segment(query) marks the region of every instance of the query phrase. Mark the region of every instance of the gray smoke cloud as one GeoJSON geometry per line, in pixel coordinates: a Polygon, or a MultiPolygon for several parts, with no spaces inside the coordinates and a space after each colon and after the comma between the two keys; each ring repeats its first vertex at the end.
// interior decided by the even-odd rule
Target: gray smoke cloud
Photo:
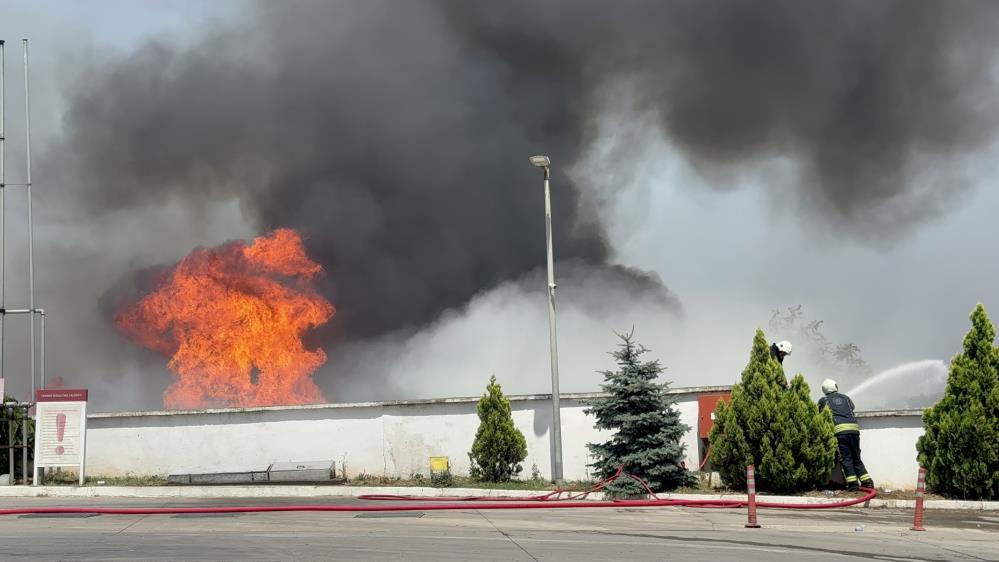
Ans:
{"type": "Polygon", "coordinates": [[[751,3],[724,0],[717,2],[618,2],[611,11],[598,2],[523,3],[505,10],[481,3],[457,2],[462,37],[472,47],[504,58],[515,69],[525,59],[549,69],[553,63],[531,58],[543,51],[559,61],[551,76],[573,88],[572,77],[586,84],[581,91],[566,90],[566,99],[577,102],[608,83],[630,83],[639,104],[671,140],[720,190],[730,187],[739,165],[779,159],[790,160],[797,173],[792,176],[797,203],[842,233],[892,237],[946,211],[968,183],[956,169],[943,174],[935,167],[975,150],[991,137],[996,123],[996,41],[994,27],[999,6],[984,1],[949,4],[929,2],[767,2],[765,9],[751,3]]]}
{"type": "MultiPolygon", "coordinates": [[[[61,139],[45,152],[49,183],[65,186],[49,204],[64,221],[111,222],[173,208],[176,219],[155,242],[102,253],[100,239],[91,240],[91,260],[77,266],[106,275],[110,262],[128,274],[103,288],[101,307],[143,288],[141,269],[186,254],[190,240],[225,232],[257,233],[287,225],[303,232],[310,255],[329,270],[322,289],[339,310],[336,319],[314,336],[321,345],[417,329],[490,287],[527,275],[543,264],[540,174],[525,161],[528,154],[550,153],[555,167],[555,247],[559,257],[601,267],[612,259],[596,198],[560,173],[596,140],[595,120],[616,88],[626,87],[651,122],[719,189],[736,170],[773,160],[787,160],[796,172],[773,182],[792,185],[793,202],[839,232],[866,237],[895,237],[946,211],[946,203],[965,189],[959,171],[936,167],[930,181],[921,175],[926,161],[943,162],[983,145],[994,125],[995,4],[984,2],[770,2],[766,8],[742,2],[525,2],[374,2],[260,3],[247,19],[207,30],[193,43],[154,39],[133,52],[93,60],[71,87],[61,139]],[[227,229],[213,212],[237,204],[240,213],[226,212],[227,229]]],[[[675,303],[658,280],[639,272],[613,272],[614,278],[675,303]]],[[[74,292],[70,275],[52,292],[74,292]]]]}
{"type": "MultiPolygon", "coordinates": [[[[495,374],[509,393],[550,393],[548,314],[544,292],[536,290],[545,283],[544,271],[538,270],[475,295],[468,303],[447,311],[425,326],[339,345],[315,377],[324,387],[337,389],[337,399],[348,401],[434,398],[444,396],[479,396],[490,374],[495,374]],[[377,386],[363,381],[378,381],[377,386]]],[[[637,336],[662,353],[678,349],[683,326],[679,302],[664,290],[659,280],[618,266],[598,266],[571,259],[558,265],[558,337],[561,390],[565,392],[593,392],[603,380],[597,370],[613,360],[608,354],[619,341],[614,334],[637,328],[637,336]]],[[[676,374],[691,382],[695,370],[676,374]]]]}

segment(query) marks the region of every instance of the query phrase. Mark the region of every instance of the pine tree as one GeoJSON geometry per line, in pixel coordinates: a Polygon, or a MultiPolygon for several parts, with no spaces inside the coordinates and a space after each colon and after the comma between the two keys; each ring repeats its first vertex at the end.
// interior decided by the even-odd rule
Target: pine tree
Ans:
{"type": "Polygon", "coordinates": [[[521,463],[527,456],[526,440],[522,432],[516,428],[513,421],[510,401],[503,394],[494,374],[477,404],[477,411],[480,422],[469,458],[471,462],[471,475],[474,479],[490,482],[506,482],[522,471],[521,463]]]}
{"type": "Polygon", "coordinates": [[[938,403],[924,412],[923,419],[925,433],[917,442],[919,464],[927,469],[926,484],[937,493],[960,498],[990,500],[999,498],[999,352],[994,345],[996,331],[982,304],[978,304],[971,316],[972,327],[963,340],[963,352],[953,358],[944,395],[938,403]]]}
{"type": "MultiPolygon", "coordinates": [[[[668,393],[669,382],[658,383],[657,378],[665,371],[658,361],[641,362],[639,358],[650,350],[633,342],[631,334],[618,336],[623,340],[617,351],[611,353],[620,368],[616,371],[604,371],[605,384],[601,387],[608,396],[587,401],[586,413],[595,415],[597,428],[616,432],[606,443],[586,445],[596,461],[588,466],[595,469],[596,475],[603,478],[613,475],[623,463],[625,471],[637,475],[646,481],[654,491],[669,490],[696,482],[696,478],[683,465],[685,447],[680,441],[689,427],[681,422],[679,411],[674,407],[675,401],[668,393]]],[[[606,489],[610,495],[619,496],[644,493],[640,486],[630,479],[620,479],[606,489]]]]}
{"type": "Polygon", "coordinates": [[[810,398],[808,386],[801,374],[795,375],[788,388],[784,387],[785,376],[781,364],[771,357],[763,330],[757,330],[748,364],[742,374],[741,383],[734,385],[730,405],[720,401],[716,409],[716,420],[709,437],[711,462],[728,486],[741,489],[745,487],[747,465],[754,464],[756,468],[756,481],[758,489],[779,492],[795,492],[826,484],[834,464],[836,445],[831,416],[828,411],[821,412],[810,398]]]}

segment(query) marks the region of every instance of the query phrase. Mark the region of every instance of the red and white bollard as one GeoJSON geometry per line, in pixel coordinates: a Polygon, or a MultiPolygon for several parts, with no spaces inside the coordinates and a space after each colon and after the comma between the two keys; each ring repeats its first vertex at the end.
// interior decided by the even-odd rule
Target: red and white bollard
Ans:
{"type": "Polygon", "coordinates": [[[923,527],[924,515],[925,476],[926,472],[926,468],[920,468],[918,472],[916,495],[916,503],[914,517],[914,523],[910,530],[917,531],[923,531],[927,530],[923,527]]]}
{"type": "Polygon", "coordinates": [[[748,521],[745,527],[750,528],[760,528],[757,517],[756,496],[755,473],[755,467],[752,465],[747,465],[747,481],[748,503],[748,521]]]}

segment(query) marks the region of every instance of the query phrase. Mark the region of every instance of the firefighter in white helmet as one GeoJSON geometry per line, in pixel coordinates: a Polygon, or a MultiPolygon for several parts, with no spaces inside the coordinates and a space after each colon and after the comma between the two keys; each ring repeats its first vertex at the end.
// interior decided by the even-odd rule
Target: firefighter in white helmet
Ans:
{"type": "MultiPolygon", "coordinates": [[[[770,349],[771,356],[782,365],[784,358],[790,355],[792,351],[792,346],[790,342],[784,339],[783,341],[772,343],[770,349]]],[[[783,381],[783,385],[785,388],[789,388],[789,384],[785,375],[783,381]]]]}
{"type": "Polygon", "coordinates": [[[861,459],[860,440],[860,429],[854,411],[854,404],[848,395],[839,393],[836,381],[827,378],[822,384],[822,389],[825,395],[818,402],[819,410],[828,407],[832,413],[835,426],[834,431],[838,444],[838,450],[847,484],[849,490],[854,491],[858,490],[860,486],[873,489],[874,484],[861,459]]]}
{"type": "Polygon", "coordinates": [[[770,348],[770,352],[772,357],[782,364],[785,357],[789,356],[792,352],[792,344],[788,341],[784,340],[779,342],[773,343],[770,348]]]}

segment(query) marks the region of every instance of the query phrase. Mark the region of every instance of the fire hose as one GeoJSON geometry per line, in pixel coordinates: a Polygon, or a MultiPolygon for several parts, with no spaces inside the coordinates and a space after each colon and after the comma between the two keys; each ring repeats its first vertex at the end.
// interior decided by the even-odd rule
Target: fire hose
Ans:
{"type": "Polygon", "coordinates": [[[703,471],[704,468],[708,462],[710,458],[710,444],[709,444],[705,453],[704,458],[701,462],[698,470],[703,471]]]}
{"type": "MultiPolygon", "coordinates": [[[[123,508],[55,506],[0,509],[0,515],[55,514],[144,515],[282,512],[380,512],[403,511],[482,510],[519,509],[671,507],[708,508],[740,508],[748,505],[748,499],[660,499],[641,478],[623,471],[623,465],[615,474],[599,482],[586,491],[574,493],[564,489],[524,498],[473,496],[450,498],[428,498],[412,496],[373,494],[357,496],[359,500],[405,502],[400,504],[382,505],[308,505],[252,506],[178,507],[145,507],[123,508]],[[631,478],[642,486],[651,499],[583,500],[586,496],[600,490],[621,477],[631,478]]],[[[807,504],[772,502],[756,502],[758,508],[803,509],[828,509],[849,507],[867,502],[876,496],[876,490],[861,487],[865,496],[842,501],[807,504]]]]}

